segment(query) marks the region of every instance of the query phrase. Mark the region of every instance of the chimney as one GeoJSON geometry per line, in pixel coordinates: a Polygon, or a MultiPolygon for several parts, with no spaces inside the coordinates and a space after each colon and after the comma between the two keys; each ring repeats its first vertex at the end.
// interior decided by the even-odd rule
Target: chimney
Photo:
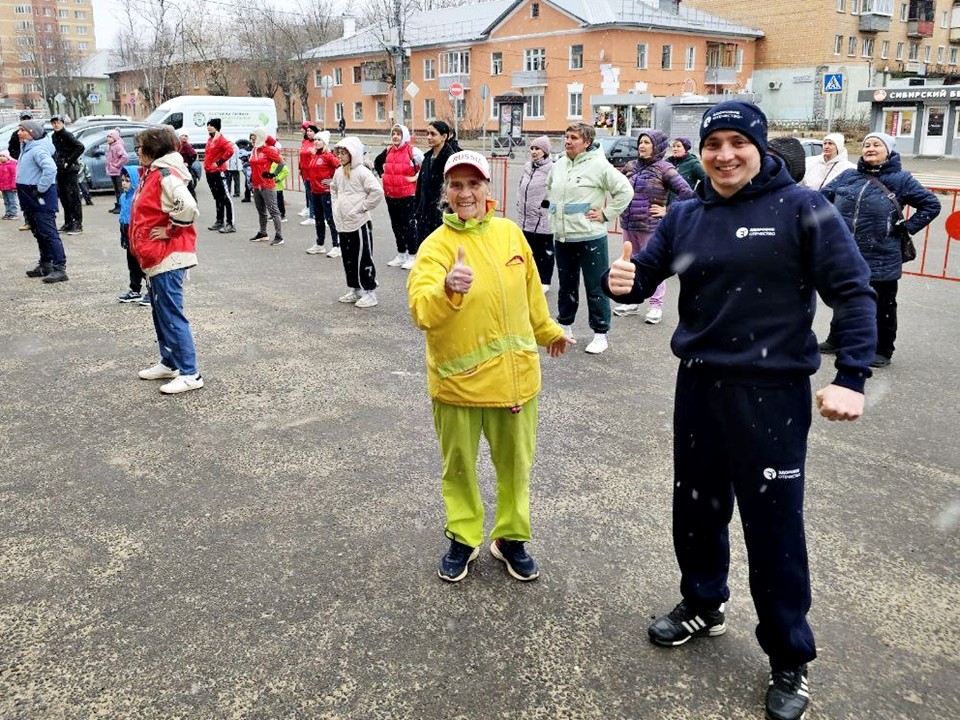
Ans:
{"type": "Polygon", "coordinates": [[[680,0],[659,0],[659,8],[661,11],[668,12],[678,15],[680,0]]]}
{"type": "Polygon", "coordinates": [[[342,18],[343,28],[342,38],[348,38],[356,34],[356,19],[350,16],[345,16],[342,18]]]}

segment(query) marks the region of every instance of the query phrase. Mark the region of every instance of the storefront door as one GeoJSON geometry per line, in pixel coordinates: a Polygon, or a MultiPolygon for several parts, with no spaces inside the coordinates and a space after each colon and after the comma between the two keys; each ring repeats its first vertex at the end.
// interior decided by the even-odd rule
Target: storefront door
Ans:
{"type": "Polygon", "coordinates": [[[945,122],[947,110],[947,106],[928,106],[924,110],[923,134],[921,139],[920,154],[926,156],[942,156],[945,151],[945,122]]]}

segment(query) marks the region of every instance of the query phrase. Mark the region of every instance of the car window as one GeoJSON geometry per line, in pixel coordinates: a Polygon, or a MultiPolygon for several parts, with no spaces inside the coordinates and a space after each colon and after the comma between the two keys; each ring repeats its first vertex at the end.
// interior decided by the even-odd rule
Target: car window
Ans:
{"type": "Polygon", "coordinates": [[[135,135],[127,135],[122,138],[125,150],[129,154],[133,153],[134,146],[135,142],[135,135]]]}
{"type": "Polygon", "coordinates": [[[89,156],[93,157],[99,155],[105,155],[107,151],[107,143],[105,142],[100,144],[92,146],[86,153],[89,156]]]}
{"type": "Polygon", "coordinates": [[[180,129],[183,124],[183,114],[178,112],[179,113],[174,113],[168,116],[164,124],[170,125],[175,129],[180,129]]]}

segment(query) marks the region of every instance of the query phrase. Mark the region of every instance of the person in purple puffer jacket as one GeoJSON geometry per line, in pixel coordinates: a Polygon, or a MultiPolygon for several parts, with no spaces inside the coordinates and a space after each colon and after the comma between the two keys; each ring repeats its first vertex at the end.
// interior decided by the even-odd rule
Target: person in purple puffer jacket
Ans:
{"type": "MultiPolygon", "coordinates": [[[[696,197],[691,188],[675,167],[664,159],[668,145],[668,137],[656,129],[643,129],[638,138],[638,159],[625,164],[622,172],[629,178],[634,191],[633,199],[620,217],[624,240],[630,242],[635,253],[639,253],[646,245],[667,211],[668,195],[672,192],[678,200],[684,200],[696,197]]],[[[662,305],[665,294],[665,283],[660,283],[650,299],[650,309],[644,320],[649,324],[659,324],[662,318],[662,305]]],[[[640,309],[639,304],[622,304],[613,308],[613,313],[618,316],[637,315],[640,309]]]]}
{"type": "Polygon", "coordinates": [[[530,160],[525,164],[520,180],[517,197],[518,222],[533,253],[544,293],[549,292],[554,269],[554,239],[546,206],[546,180],[553,165],[550,140],[546,135],[533,140],[530,144],[530,160]]]}

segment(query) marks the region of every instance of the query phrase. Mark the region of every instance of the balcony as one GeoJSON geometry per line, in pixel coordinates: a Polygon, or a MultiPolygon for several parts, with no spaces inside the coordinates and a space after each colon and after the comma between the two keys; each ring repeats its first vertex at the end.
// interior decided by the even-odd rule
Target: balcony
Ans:
{"type": "Polygon", "coordinates": [[[388,83],[384,81],[374,80],[365,80],[361,82],[361,95],[366,96],[374,96],[387,95],[390,91],[390,87],[388,83]]]}
{"type": "Polygon", "coordinates": [[[448,91],[453,83],[460,83],[466,91],[470,89],[470,76],[466,74],[452,74],[442,75],[442,74],[438,76],[438,81],[439,89],[443,91],[448,91]]]}
{"type": "Polygon", "coordinates": [[[932,21],[910,19],[907,24],[907,36],[913,38],[929,38],[933,36],[934,22],[932,21]]]}
{"type": "Polygon", "coordinates": [[[548,85],[547,72],[544,70],[520,71],[512,73],[511,87],[516,88],[538,87],[548,85]]]}
{"type": "Polygon", "coordinates": [[[737,81],[737,71],[735,67],[713,67],[707,66],[705,73],[704,82],[709,85],[734,85],[737,81]]]}
{"type": "Polygon", "coordinates": [[[859,31],[863,33],[869,33],[884,32],[890,29],[892,18],[888,15],[884,15],[869,13],[864,13],[859,16],[859,31]]]}

